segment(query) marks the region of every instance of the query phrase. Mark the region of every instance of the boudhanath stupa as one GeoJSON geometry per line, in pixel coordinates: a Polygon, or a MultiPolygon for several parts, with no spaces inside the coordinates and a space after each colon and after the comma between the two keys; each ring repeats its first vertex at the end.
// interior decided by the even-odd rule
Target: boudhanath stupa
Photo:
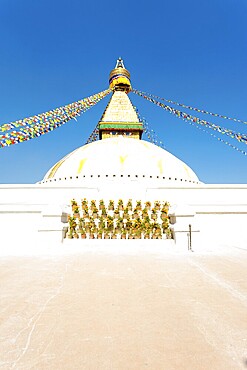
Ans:
{"type": "Polygon", "coordinates": [[[211,243],[216,242],[222,244],[243,242],[247,240],[244,232],[247,221],[247,185],[214,185],[202,183],[190,166],[166,150],[142,138],[144,127],[128,95],[132,88],[129,71],[125,67],[123,61],[119,59],[115,67],[110,73],[109,84],[112,94],[111,98],[97,126],[100,140],[79,147],[54,164],[37,184],[16,185],[0,185],[0,217],[2,238],[8,238],[14,224],[19,238],[37,240],[54,240],[62,243],[72,239],[81,239],[79,231],[85,228],[87,223],[86,240],[93,233],[94,240],[100,234],[101,243],[106,239],[121,238],[123,233],[125,239],[144,239],[146,234],[144,218],[156,226],[157,233],[152,229],[147,238],[160,240],[156,242],[165,244],[168,238],[170,243],[186,248],[194,244],[211,243]],[[113,225],[107,234],[107,222],[102,220],[102,202],[113,225]],[[142,230],[136,231],[136,236],[131,237],[130,229],[125,229],[128,221],[136,224],[142,230]],[[73,204],[77,207],[78,218],[74,215],[73,204]],[[99,224],[104,224],[103,230],[99,231],[99,224]],[[114,203],[114,207],[109,207],[110,202],[114,203]],[[127,211],[128,202],[132,203],[127,211]],[[165,215],[162,219],[162,209],[165,215]],[[94,229],[91,234],[90,228],[94,229]]]}

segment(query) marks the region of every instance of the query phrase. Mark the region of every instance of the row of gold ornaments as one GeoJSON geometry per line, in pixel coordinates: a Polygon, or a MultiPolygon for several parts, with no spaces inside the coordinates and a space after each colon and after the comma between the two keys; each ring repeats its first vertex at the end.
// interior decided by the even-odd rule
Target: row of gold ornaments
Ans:
{"type": "Polygon", "coordinates": [[[144,238],[149,239],[163,239],[172,237],[169,220],[169,203],[156,201],[153,204],[148,201],[144,203],[137,201],[133,204],[131,199],[125,205],[121,198],[116,202],[110,200],[106,205],[103,199],[98,202],[94,200],[89,201],[84,199],[78,203],[74,198],[71,202],[72,213],[67,220],[69,225],[66,238],[94,238],[115,239],[119,238],[138,239],[144,238]]]}

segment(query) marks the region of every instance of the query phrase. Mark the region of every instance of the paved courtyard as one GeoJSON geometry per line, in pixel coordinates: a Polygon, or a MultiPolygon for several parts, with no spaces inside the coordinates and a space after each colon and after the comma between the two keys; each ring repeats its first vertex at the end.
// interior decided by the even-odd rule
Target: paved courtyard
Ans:
{"type": "Polygon", "coordinates": [[[161,253],[150,247],[148,251],[124,252],[120,249],[116,252],[97,250],[68,254],[12,256],[2,256],[0,262],[0,370],[16,369],[55,370],[59,369],[122,370],[134,369],[197,370],[220,370],[247,369],[247,250],[234,248],[218,253],[161,253]]]}

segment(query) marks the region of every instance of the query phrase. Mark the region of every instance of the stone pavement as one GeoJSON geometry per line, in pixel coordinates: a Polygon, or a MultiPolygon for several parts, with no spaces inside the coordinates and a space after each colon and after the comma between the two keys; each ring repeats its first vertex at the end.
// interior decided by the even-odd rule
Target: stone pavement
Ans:
{"type": "Polygon", "coordinates": [[[188,253],[180,254],[148,253],[139,251],[135,253],[88,252],[66,255],[1,257],[0,264],[0,369],[71,370],[85,369],[126,370],[130,369],[201,370],[230,370],[247,368],[247,251],[232,249],[233,253],[207,254],[188,253]]]}

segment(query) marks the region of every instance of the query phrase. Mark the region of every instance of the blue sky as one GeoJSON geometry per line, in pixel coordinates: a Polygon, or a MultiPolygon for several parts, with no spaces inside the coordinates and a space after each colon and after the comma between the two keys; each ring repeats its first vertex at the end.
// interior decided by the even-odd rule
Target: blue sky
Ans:
{"type": "MultiPolygon", "coordinates": [[[[246,70],[247,60],[247,0],[211,0],[203,1],[191,0],[123,1],[44,0],[0,0],[0,40],[1,44],[0,71],[0,124],[43,112],[67,104],[108,88],[108,75],[120,55],[130,72],[133,87],[162,97],[221,114],[247,120],[246,98],[247,74],[246,70]]],[[[131,93],[130,99],[165,144],[166,149],[189,165],[204,183],[247,183],[247,157],[137,96],[131,93]]],[[[42,179],[47,170],[67,153],[84,144],[100,118],[109,98],[106,98],[79,118],[78,122],[73,121],[39,138],[23,143],[0,149],[0,183],[34,183],[42,179]]],[[[221,120],[208,116],[209,121],[247,134],[247,125],[221,120]]],[[[237,146],[247,151],[247,146],[236,142],[237,146]]]]}

